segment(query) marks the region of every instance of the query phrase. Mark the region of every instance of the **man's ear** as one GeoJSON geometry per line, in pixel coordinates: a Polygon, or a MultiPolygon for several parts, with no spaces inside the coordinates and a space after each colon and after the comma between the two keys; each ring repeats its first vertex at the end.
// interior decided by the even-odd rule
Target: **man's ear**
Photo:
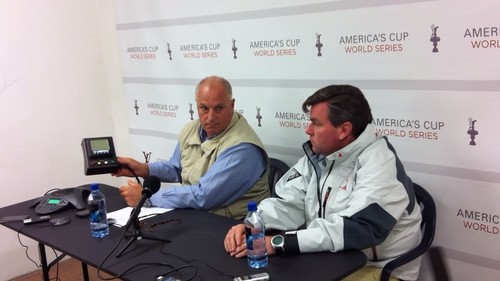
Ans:
{"type": "Polygon", "coordinates": [[[340,134],[339,136],[339,140],[343,141],[351,137],[352,135],[352,123],[350,122],[344,122],[341,126],[340,134]]]}

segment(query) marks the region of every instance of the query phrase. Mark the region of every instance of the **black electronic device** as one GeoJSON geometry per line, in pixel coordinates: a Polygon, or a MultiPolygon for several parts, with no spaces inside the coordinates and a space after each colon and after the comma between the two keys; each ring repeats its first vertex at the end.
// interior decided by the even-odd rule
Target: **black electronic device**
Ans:
{"type": "Polygon", "coordinates": [[[239,277],[234,278],[234,281],[266,281],[270,280],[269,276],[268,274],[264,272],[265,273],[256,273],[239,277]]]}
{"type": "Polygon", "coordinates": [[[91,175],[111,173],[116,172],[119,166],[116,158],[116,154],[112,137],[96,137],[94,138],[86,138],[82,139],[81,145],[83,150],[84,160],[84,171],[85,175],[91,175]]]}
{"type": "Polygon", "coordinates": [[[45,215],[37,218],[32,218],[30,217],[23,220],[23,223],[26,225],[28,225],[41,222],[49,221],[50,219],[50,215],[45,215]]]}
{"type": "Polygon", "coordinates": [[[15,222],[19,222],[23,221],[29,217],[28,215],[16,215],[14,216],[6,216],[0,219],[0,223],[15,222]]]}
{"type": "Polygon", "coordinates": [[[87,205],[86,202],[88,197],[90,193],[90,189],[86,186],[80,186],[75,188],[68,188],[56,190],[41,197],[36,199],[32,207],[35,207],[35,211],[37,214],[44,215],[55,213],[69,207],[73,207],[79,210],[85,209],[87,205]]]}

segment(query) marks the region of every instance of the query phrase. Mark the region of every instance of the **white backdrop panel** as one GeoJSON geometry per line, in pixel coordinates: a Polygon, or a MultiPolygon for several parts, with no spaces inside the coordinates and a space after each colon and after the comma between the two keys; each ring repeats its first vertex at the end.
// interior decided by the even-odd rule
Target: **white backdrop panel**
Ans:
{"type": "Polygon", "coordinates": [[[151,161],[169,158],[176,142],[180,128],[192,118],[197,118],[194,96],[195,85],[203,77],[214,74],[226,77],[232,83],[236,110],[244,115],[262,139],[270,155],[280,158],[291,164],[302,155],[301,144],[308,138],[304,131],[308,118],[301,111],[301,103],[318,88],[331,84],[349,83],[360,87],[371,104],[376,126],[381,134],[387,135],[396,148],[405,166],[414,180],[428,189],[435,198],[439,210],[436,244],[445,247],[455,280],[472,280],[459,274],[468,267],[478,279],[494,280],[500,266],[499,250],[500,205],[496,204],[500,191],[498,108],[500,101],[500,55],[500,24],[498,17],[500,1],[488,1],[445,0],[329,1],[193,1],[181,2],[163,1],[116,1],[117,32],[123,64],[123,80],[130,118],[130,132],[134,158],[144,159],[144,152],[151,152],[151,161]]]}

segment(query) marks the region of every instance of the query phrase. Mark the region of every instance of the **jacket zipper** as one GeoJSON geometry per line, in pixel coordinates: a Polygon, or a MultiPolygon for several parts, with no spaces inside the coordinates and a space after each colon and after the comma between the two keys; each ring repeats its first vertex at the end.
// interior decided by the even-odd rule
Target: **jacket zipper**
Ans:
{"type": "Polygon", "coordinates": [[[330,193],[332,189],[333,188],[329,186],[325,194],[323,202],[323,218],[326,218],[326,207],[327,201],[329,197],[330,193]]]}

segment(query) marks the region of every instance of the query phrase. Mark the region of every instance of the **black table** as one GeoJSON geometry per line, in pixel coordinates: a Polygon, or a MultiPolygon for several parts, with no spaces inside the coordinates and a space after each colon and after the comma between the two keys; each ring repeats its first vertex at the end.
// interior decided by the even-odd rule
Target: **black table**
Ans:
{"type": "MultiPolygon", "coordinates": [[[[119,251],[123,249],[128,240],[123,240],[118,244],[123,234],[123,228],[111,226],[110,235],[100,239],[91,238],[88,218],[80,219],[75,216],[76,209],[68,209],[52,215],[53,218],[67,216],[73,219],[71,223],[61,226],[50,226],[46,222],[27,227],[21,222],[4,223],[3,225],[39,242],[39,248],[44,275],[44,279],[48,281],[48,266],[45,256],[45,246],[51,247],[66,255],[72,256],[82,262],[84,277],[88,279],[86,264],[98,267],[113,249],[114,251],[104,263],[100,269],[111,275],[117,275],[129,271],[120,278],[126,280],[154,280],[155,276],[169,271],[174,267],[189,266],[179,271],[183,275],[176,277],[182,280],[191,275],[196,267],[197,273],[193,280],[203,280],[232,281],[235,276],[241,276],[259,272],[268,272],[271,281],[290,280],[340,280],[366,264],[366,257],[359,251],[345,251],[337,253],[326,252],[296,255],[285,255],[269,256],[269,266],[261,269],[253,269],[248,266],[245,258],[236,259],[225,252],[223,245],[223,240],[228,229],[239,221],[197,210],[172,210],[150,220],[156,222],[172,221],[154,228],[150,231],[142,228],[142,234],[170,240],[168,243],[145,239],[135,241],[124,251],[122,256],[116,257],[119,251]]],[[[119,195],[117,188],[101,184],[101,190],[106,196],[108,212],[120,209],[126,206],[124,201],[119,195]]],[[[16,215],[25,215],[36,216],[34,209],[30,207],[33,201],[29,200],[0,209],[0,217],[16,215]]]]}

